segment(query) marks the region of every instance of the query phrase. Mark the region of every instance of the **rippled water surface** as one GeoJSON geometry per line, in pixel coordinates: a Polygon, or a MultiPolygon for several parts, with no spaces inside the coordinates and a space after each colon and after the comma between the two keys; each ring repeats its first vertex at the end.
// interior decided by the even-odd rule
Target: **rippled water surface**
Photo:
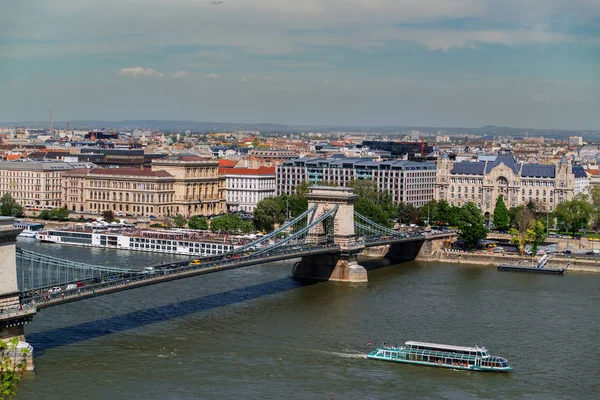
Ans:
{"type": "MultiPolygon", "coordinates": [[[[407,263],[370,270],[368,285],[349,285],[330,282],[306,285],[291,279],[291,264],[277,263],[174,281],[41,310],[27,329],[27,337],[36,350],[36,373],[20,386],[20,399],[298,399],[466,399],[576,399],[597,398],[600,367],[598,336],[600,325],[600,276],[572,273],[562,277],[498,272],[494,268],[430,263],[407,263]],[[487,346],[491,353],[506,357],[515,368],[511,374],[463,372],[366,360],[367,341],[400,344],[407,340],[433,341],[450,344],[487,346]]],[[[65,258],[99,264],[146,266],[176,260],[182,257],[20,242],[23,247],[65,258]]],[[[385,264],[367,263],[373,267],[385,264]]]]}

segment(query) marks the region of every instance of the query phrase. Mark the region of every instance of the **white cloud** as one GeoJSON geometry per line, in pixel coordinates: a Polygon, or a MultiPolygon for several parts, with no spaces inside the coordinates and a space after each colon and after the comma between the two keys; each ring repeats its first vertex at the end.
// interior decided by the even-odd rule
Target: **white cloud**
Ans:
{"type": "Polygon", "coordinates": [[[158,72],[151,68],[135,67],[131,67],[129,68],[123,68],[119,71],[119,75],[124,76],[128,76],[136,78],[141,77],[150,77],[161,78],[165,75],[161,72],[158,72]]]}
{"type": "MultiPolygon", "coordinates": [[[[384,46],[388,40],[423,44],[431,49],[447,51],[454,48],[467,47],[474,48],[481,44],[494,43],[512,46],[536,43],[575,42],[594,45],[594,34],[572,36],[550,32],[547,27],[565,32],[600,17],[600,3],[596,0],[309,0],[260,0],[226,1],[217,7],[207,1],[191,2],[187,0],[144,0],[143,6],[132,0],[105,0],[101,2],[74,2],[70,0],[47,0],[47,6],[41,11],[21,2],[5,13],[10,34],[5,36],[45,41],[47,51],[27,52],[22,48],[41,44],[22,45],[10,51],[34,55],[74,53],[80,51],[109,52],[140,52],[151,44],[153,49],[170,46],[205,46],[210,49],[200,50],[195,61],[214,61],[213,54],[228,49],[240,55],[248,54],[269,55],[311,51],[306,47],[326,45],[353,48],[370,48],[384,46]],[[444,21],[467,18],[471,28],[447,28],[444,21]],[[11,24],[14,15],[27,15],[27,24],[11,24]],[[75,36],[71,33],[78,30],[77,23],[86,24],[85,34],[75,36]],[[395,30],[400,33],[394,37],[385,37],[386,33],[395,30]],[[163,18],[168,7],[169,18],[163,18]]],[[[222,57],[230,57],[227,50],[222,57]]]]}
{"type": "Polygon", "coordinates": [[[188,76],[189,75],[188,72],[184,71],[178,71],[176,72],[170,74],[170,75],[172,79],[182,79],[188,76]]]}
{"type": "Polygon", "coordinates": [[[210,74],[206,74],[205,77],[207,79],[217,79],[221,76],[219,74],[213,73],[208,73],[210,74]]]}

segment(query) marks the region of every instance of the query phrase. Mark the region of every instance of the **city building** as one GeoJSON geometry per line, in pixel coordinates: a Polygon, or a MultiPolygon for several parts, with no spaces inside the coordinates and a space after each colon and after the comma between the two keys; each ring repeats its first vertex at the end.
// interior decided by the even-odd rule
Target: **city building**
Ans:
{"type": "Polygon", "coordinates": [[[187,217],[195,215],[202,215],[207,216],[221,214],[226,211],[225,185],[225,177],[219,176],[218,163],[216,159],[202,157],[190,154],[180,154],[152,160],[152,171],[165,171],[175,178],[174,188],[175,192],[174,201],[175,213],[179,213],[187,217]]]}
{"type": "Polygon", "coordinates": [[[433,146],[428,145],[426,142],[408,142],[386,141],[373,141],[367,140],[362,142],[363,146],[367,147],[372,150],[378,150],[390,152],[393,157],[398,158],[405,158],[412,159],[416,156],[424,156],[433,152],[433,146]]]}
{"type": "Polygon", "coordinates": [[[275,167],[268,167],[264,166],[257,168],[220,168],[220,174],[225,175],[226,181],[226,199],[228,211],[233,212],[242,211],[252,213],[260,201],[268,197],[273,197],[276,195],[275,184],[275,167]]]}
{"type": "Polygon", "coordinates": [[[40,211],[46,209],[52,209],[61,205],[63,193],[62,188],[62,177],[64,173],[73,170],[73,166],[67,163],[62,162],[40,161],[0,161],[0,188],[3,194],[8,193],[22,206],[29,211],[40,211]]]}
{"type": "Polygon", "coordinates": [[[576,165],[572,167],[574,178],[574,195],[582,194],[587,195],[591,182],[590,178],[582,165],[576,165]]]}
{"type": "Polygon", "coordinates": [[[94,169],[76,169],[64,174],[64,190],[63,205],[71,211],[76,212],[86,212],[97,214],[110,210],[121,216],[152,216],[156,217],[171,216],[176,214],[174,200],[175,192],[174,188],[175,178],[166,171],[135,168],[96,168],[94,169]]]}
{"type": "Polygon", "coordinates": [[[188,218],[194,215],[215,215],[225,212],[225,178],[218,175],[218,161],[188,154],[180,154],[166,157],[152,162],[152,168],[97,168],[89,170],[77,169],[64,174],[64,188],[63,203],[69,210],[97,214],[110,210],[123,216],[166,217],[181,214],[188,218]]]}
{"type": "Polygon", "coordinates": [[[493,161],[461,162],[454,162],[445,155],[438,161],[435,189],[435,200],[446,200],[451,206],[461,206],[468,202],[474,202],[482,211],[488,219],[493,213],[498,196],[502,196],[508,208],[521,205],[526,205],[530,200],[536,203],[544,210],[553,211],[559,203],[573,199],[574,193],[574,184],[575,178],[571,164],[564,159],[559,164],[533,164],[517,163],[512,154],[498,154],[493,161]]]}
{"type": "Polygon", "coordinates": [[[391,193],[394,201],[398,203],[402,202],[411,203],[417,208],[433,199],[435,182],[436,166],[434,162],[391,161],[376,162],[368,159],[354,158],[326,159],[320,158],[298,158],[300,159],[286,161],[276,169],[276,186],[278,195],[294,193],[297,186],[302,182],[306,181],[315,184],[326,182],[342,186],[353,180],[372,180],[376,185],[377,191],[387,191],[391,193]]]}
{"type": "Polygon", "coordinates": [[[569,138],[569,146],[582,146],[583,144],[583,140],[581,136],[572,136],[570,137],[569,138]]]}

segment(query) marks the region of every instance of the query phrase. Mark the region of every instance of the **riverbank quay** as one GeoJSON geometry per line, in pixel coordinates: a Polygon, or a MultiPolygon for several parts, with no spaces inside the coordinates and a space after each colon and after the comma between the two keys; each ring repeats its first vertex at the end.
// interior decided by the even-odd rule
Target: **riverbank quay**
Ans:
{"type": "MultiPolygon", "coordinates": [[[[567,238],[547,237],[544,244],[556,244],[558,250],[566,250],[568,249],[577,251],[578,250],[589,250],[600,249],[600,242],[588,239],[584,237],[580,238],[567,238]]],[[[487,236],[487,240],[497,240],[504,241],[508,243],[510,240],[510,234],[503,234],[495,232],[490,232],[487,236]]]]}
{"type": "MultiPolygon", "coordinates": [[[[429,257],[418,258],[417,261],[431,261],[447,263],[492,266],[496,267],[503,264],[516,264],[521,261],[525,265],[530,262],[534,266],[537,262],[537,257],[523,256],[515,254],[498,254],[481,251],[472,252],[450,251],[437,251],[429,257]]],[[[600,258],[578,257],[564,257],[554,257],[549,260],[547,266],[564,268],[569,263],[568,269],[564,273],[575,272],[600,273],[600,258]]]]}

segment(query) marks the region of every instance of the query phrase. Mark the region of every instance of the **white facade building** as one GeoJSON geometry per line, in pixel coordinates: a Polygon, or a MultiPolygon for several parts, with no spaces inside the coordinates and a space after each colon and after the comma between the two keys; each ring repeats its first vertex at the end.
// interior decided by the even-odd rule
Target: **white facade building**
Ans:
{"type": "Polygon", "coordinates": [[[589,194],[588,189],[589,191],[589,186],[591,181],[584,169],[582,165],[577,165],[572,168],[574,176],[574,195],[580,194],[585,194],[585,195],[589,194]]]}
{"type": "Polygon", "coordinates": [[[226,176],[226,197],[227,209],[231,212],[242,211],[252,213],[260,201],[266,198],[275,196],[275,167],[265,167],[263,166],[256,169],[246,168],[220,168],[220,173],[226,176]]]}

